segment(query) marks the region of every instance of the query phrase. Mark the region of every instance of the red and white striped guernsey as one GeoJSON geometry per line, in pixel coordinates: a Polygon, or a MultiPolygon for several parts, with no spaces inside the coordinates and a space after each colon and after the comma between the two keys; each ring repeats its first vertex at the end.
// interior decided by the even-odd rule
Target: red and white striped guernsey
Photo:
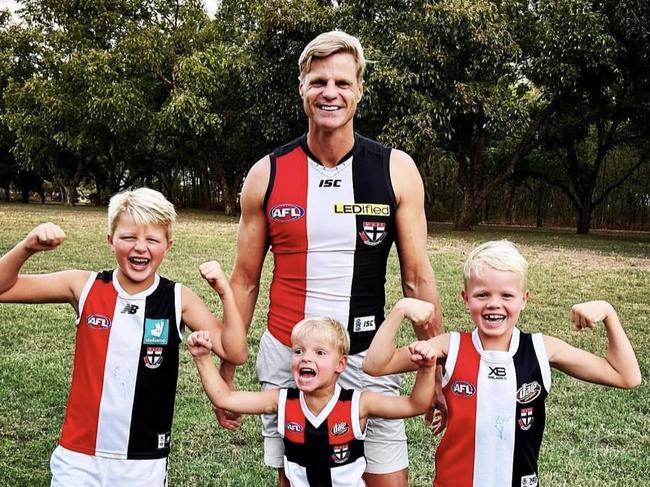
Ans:
{"type": "Polygon", "coordinates": [[[390,179],[390,148],[355,134],[354,148],[333,168],[326,168],[308,151],[305,136],[274,151],[270,157],[270,179],[264,203],[268,226],[269,241],[274,257],[274,267],[268,316],[269,333],[289,347],[291,330],[296,323],[306,317],[327,316],[339,320],[350,332],[352,354],[366,350],[383,320],[385,299],[384,288],[388,254],[395,238],[395,198],[390,179]]]}
{"type": "Polygon", "coordinates": [[[361,487],[365,485],[362,479],[366,466],[364,454],[364,433],[361,429],[359,421],[359,402],[361,391],[342,389],[337,384],[333,396],[317,417],[309,410],[302,393],[297,388],[281,389],[278,406],[278,432],[282,435],[284,443],[284,463],[285,473],[293,487],[361,487]]]}
{"type": "Polygon", "coordinates": [[[551,374],[542,334],[527,334],[514,327],[509,351],[489,351],[483,350],[477,330],[471,333],[452,332],[442,385],[448,408],[448,426],[436,452],[436,468],[435,487],[535,487],[539,485],[537,464],[545,423],[545,400],[551,387],[551,374]]]}
{"type": "Polygon", "coordinates": [[[179,363],[179,345],[182,339],[181,312],[181,285],[156,275],[152,286],[139,294],[129,295],[121,287],[114,271],[91,274],[84,287],[79,303],[74,363],[70,392],[59,444],[70,450],[90,455],[123,459],[153,459],[168,457],[179,363]]]}

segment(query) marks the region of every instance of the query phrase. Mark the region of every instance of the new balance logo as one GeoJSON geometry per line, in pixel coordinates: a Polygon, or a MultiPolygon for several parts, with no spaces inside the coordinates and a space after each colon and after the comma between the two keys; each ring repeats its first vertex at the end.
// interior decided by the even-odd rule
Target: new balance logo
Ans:
{"type": "Polygon", "coordinates": [[[131,304],[126,304],[122,311],[120,312],[123,314],[136,314],[139,308],[139,306],[131,304]]]}

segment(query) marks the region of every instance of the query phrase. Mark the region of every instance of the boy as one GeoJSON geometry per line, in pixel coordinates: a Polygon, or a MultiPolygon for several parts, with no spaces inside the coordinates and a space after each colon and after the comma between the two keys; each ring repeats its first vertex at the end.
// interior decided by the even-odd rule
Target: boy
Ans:
{"type": "MultiPolygon", "coordinates": [[[[203,331],[192,333],[188,340],[188,345],[196,363],[205,390],[213,405],[237,413],[253,414],[278,413],[278,432],[284,439],[284,472],[293,487],[316,486],[356,487],[365,485],[362,479],[366,466],[363,443],[368,417],[403,418],[420,415],[431,406],[435,380],[435,357],[414,354],[410,357],[418,371],[411,396],[390,397],[374,392],[342,389],[337,380],[346,367],[350,344],[349,334],[337,320],[316,317],[302,320],[293,329],[291,335],[291,370],[297,388],[267,389],[261,392],[232,391],[223,379],[209,356],[209,351],[212,346],[208,333],[203,331]]],[[[408,300],[397,303],[392,319],[399,322],[405,317],[419,321],[433,316],[433,305],[422,301],[408,300]]]]}
{"type": "Polygon", "coordinates": [[[241,364],[246,360],[247,352],[244,327],[226,277],[216,262],[203,264],[200,269],[202,275],[220,295],[224,310],[224,322],[215,318],[198,296],[188,288],[159,276],[156,272],[172,245],[172,228],[176,215],[173,205],[159,192],[143,188],[117,194],[111,198],[108,211],[108,243],[116,257],[117,269],[98,273],[80,270],[71,270],[39,275],[18,274],[28,258],[36,252],[54,249],[64,241],[65,233],[51,222],[36,227],[17,245],[0,259],[0,302],[29,303],[71,303],[77,314],[76,345],[71,387],[60,439],[51,459],[52,486],[88,485],[97,486],[165,486],[178,370],[179,350],[184,324],[193,330],[203,329],[212,335],[214,352],[224,359],[241,364]]]}
{"type": "Polygon", "coordinates": [[[472,333],[448,333],[408,347],[396,349],[393,341],[400,322],[393,320],[379,330],[364,361],[364,370],[374,375],[413,369],[409,356],[415,352],[447,358],[442,384],[448,407],[448,427],[436,451],[436,471],[435,486],[511,486],[533,487],[538,485],[537,463],[545,421],[544,401],[550,389],[551,381],[550,365],[576,378],[594,383],[624,388],[636,387],[640,384],[641,376],[635,354],[612,306],[603,300],[573,305],[570,316],[578,331],[603,321],[608,337],[608,352],[604,358],[574,347],[555,337],[523,333],[516,326],[520,312],[525,308],[528,298],[527,283],[527,262],[511,242],[503,240],[484,243],[471,252],[464,265],[463,301],[476,327],[472,333]]]}

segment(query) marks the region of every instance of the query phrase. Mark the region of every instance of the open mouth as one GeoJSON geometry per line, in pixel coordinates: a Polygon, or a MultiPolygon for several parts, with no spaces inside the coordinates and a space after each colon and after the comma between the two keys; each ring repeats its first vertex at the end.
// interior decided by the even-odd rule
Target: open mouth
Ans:
{"type": "Polygon", "coordinates": [[[506,316],[501,314],[486,314],[481,317],[486,321],[489,322],[498,323],[503,322],[506,318],[506,316]]]}
{"type": "Polygon", "coordinates": [[[328,111],[332,112],[340,109],[342,107],[331,105],[318,105],[318,108],[325,111],[328,111]]]}
{"type": "Polygon", "coordinates": [[[314,369],[305,367],[299,369],[299,374],[301,378],[312,378],[316,376],[316,373],[314,369]]]}
{"type": "Polygon", "coordinates": [[[128,259],[130,263],[136,266],[145,266],[149,264],[151,259],[142,257],[129,257],[129,259],[128,259]]]}

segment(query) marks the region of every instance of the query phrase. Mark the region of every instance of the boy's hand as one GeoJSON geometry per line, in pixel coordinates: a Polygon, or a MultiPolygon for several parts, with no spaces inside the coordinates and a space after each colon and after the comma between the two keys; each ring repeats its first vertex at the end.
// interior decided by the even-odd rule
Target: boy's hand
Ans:
{"type": "Polygon", "coordinates": [[[409,319],[415,326],[423,326],[425,329],[435,318],[435,309],[432,303],[413,298],[402,298],[396,306],[403,312],[405,318],[409,319]]]}
{"type": "Polygon", "coordinates": [[[57,225],[49,222],[38,225],[30,231],[23,241],[23,244],[26,251],[32,253],[43,251],[52,250],[59,246],[65,239],[65,232],[57,225]]]}
{"type": "Polygon", "coordinates": [[[436,365],[436,357],[430,344],[426,341],[415,341],[408,348],[411,354],[411,361],[421,367],[430,367],[436,365]]]}
{"type": "Polygon", "coordinates": [[[212,344],[209,331],[205,330],[196,331],[191,333],[188,339],[188,348],[193,357],[198,357],[202,356],[209,355],[212,349],[212,344]]]}
{"type": "Polygon", "coordinates": [[[575,329],[579,331],[587,327],[589,328],[593,328],[595,324],[601,321],[605,321],[610,314],[614,311],[612,305],[605,301],[591,301],[574,305],[571,309],[570,314],[571,321],[573,322],[575,329]]]}
{"type": "Polygon", "coordinates": [[[220,265],[217,261],[209,261],[199,265],[199,270],[201,275],[219,295],[224,294],[228,288],[229,284],[226,276],[220,265]]]}

